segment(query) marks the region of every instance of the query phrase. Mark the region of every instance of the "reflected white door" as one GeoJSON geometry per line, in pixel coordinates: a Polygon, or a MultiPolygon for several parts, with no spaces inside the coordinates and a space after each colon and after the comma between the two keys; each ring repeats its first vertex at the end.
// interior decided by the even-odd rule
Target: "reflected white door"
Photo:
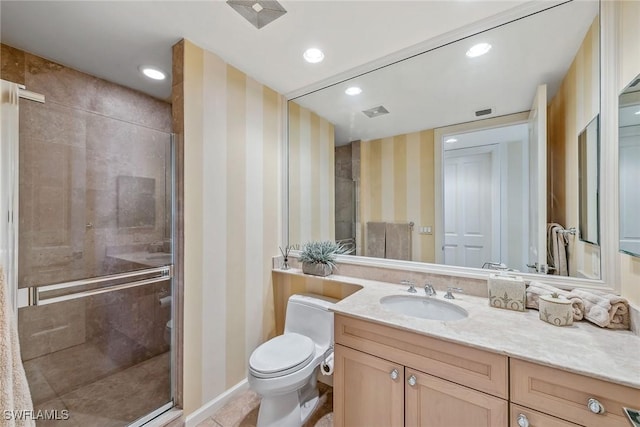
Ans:
{"type": "Polygon", "coordinates": [[[537,89],[529,117],[529,166],[530,176],[529,207],[530,211],[529,222],[529,265],[534,265],[537,272],[547,272],[546,230],[547,214],[547,116],[547,90],[546,85],[540,85],[537,89]]]}
{"type": "Polygon", "coordinates": [[[496,146],[490,145],[481,147],[457,150],[445,151],[444,156],[444,242],[443,246],[444,264],[480,268],[484,263],[490,261],[499,261],[499,214],[500,210],[499,197],[499,166],[496,146]]]}

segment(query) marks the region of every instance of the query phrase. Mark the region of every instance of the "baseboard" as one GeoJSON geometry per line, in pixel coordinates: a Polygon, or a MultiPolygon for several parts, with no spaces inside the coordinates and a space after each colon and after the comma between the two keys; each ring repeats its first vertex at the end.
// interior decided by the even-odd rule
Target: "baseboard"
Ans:
{"type": "Polygon", "coordinates": [[[246,378],[212,400],[206,403],[198,409],[186,417],[185,423],[185,427],[195,427],[199,424],[204,421],[215,413],[227,403],[242,393],[249,389],[248,380],[246,378]]]}

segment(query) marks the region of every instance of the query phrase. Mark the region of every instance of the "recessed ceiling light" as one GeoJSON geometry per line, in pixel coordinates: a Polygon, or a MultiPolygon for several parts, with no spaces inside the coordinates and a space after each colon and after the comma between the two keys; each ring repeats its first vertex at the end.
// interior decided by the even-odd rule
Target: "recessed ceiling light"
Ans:
{"type": "Polygon", "coordinates": [[[359,94],[362,93],[362,89],[361,88],[356,86],[353,86],[346,89],[345,92],[347,95],[354,96],[359,94]]]}
{"type": "Polygon", "coordinates": [[[143,66],[139,67],[139,69],[145,76],[151,79],[156,80],[164,80],[166,77],[166,73],[159,69],[155,67],[147,66],[143,66]]]}
{"type": "Polygon", "coordinates": [[[309,48],[304,52],[303,56],[306,61],[310,63],[317,63],[321,62],[324,58],[324,54],[323,53],[320,49],[316,48],[309,48]]]}
{"type": "Polygon", "coordinates": [[[471,47],[466,53],[467,56],[471,58],[477,57],[485,54],[490,50],[492,46],[490,44],[486,43],[480,43],[471,47]]]}
{"type": "Polygon", "coordinates": [[[640,110],[639,110],[634,113],[636,115],[640,115],[640,110]]]}
{"type": "Polygon", "coordinates": [[[445,140],[445,143],[454,143],[458,141],[456,138],[447,138],[449,139],[445,140]]]}

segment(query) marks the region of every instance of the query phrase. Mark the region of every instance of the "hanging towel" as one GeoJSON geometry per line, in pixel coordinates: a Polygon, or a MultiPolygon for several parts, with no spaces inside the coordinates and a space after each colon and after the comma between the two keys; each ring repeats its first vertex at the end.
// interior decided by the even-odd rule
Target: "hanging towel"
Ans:
{"type": "Polygon", "coordinates": [[[629,308],[627,300],[619,296],[595,290],[579,289],[575,289],[570,292],[569,296],[576,296],[583,299],[585,310],[585,319],[603,328],[618,329],[630,329],[630,317],[629,308]]]}
{"type": "Polygon", "coordinates": [[[372,257],[385,258],[385,253],[386,223],[382,222],[367,222],[366,227],[366,256],[372,257]]]}
{"type": "Polygon", "coordinates": [[[386,258],[401,260],[411,260],[411,226],[407,223],[386,223],[386,242],[385,246],[386,258]]]}
{"type": "Polygon", "coordinates": [[[547,262],[550,267],[554,267],[549,271],[555,275],[569,276],[567,260],[567,251],[568,239],[566,234],[561,232],[565,229],[560,224],[554,223],[549,223],[547,226],[547,262]]]}
{"type": "Polygon", "coordinates": [[[582,320],[584,316],[584,304],[582,298],[574,295],[572,296],[569,291],[564,290],[532,280],[526,288],[526,307],[538,310],[539,308],[539,297],[545,295],[550,295],[553,293],[557,293],[571,301],[573,312],[573,319],[576,321],[582,320]]]}
{"type": "Polygon", "coordinates": [[[0,265],[0,385],[0,415],[3,427],[31,427],[36,425],[29,415],[21,417],[9,417],[9,421],[3,411],[20,411],[24,414],[34,410],[29,388],[24,369],[21,361],[18,336],[15,319],[4,280],[4,272],[0,265]]]}

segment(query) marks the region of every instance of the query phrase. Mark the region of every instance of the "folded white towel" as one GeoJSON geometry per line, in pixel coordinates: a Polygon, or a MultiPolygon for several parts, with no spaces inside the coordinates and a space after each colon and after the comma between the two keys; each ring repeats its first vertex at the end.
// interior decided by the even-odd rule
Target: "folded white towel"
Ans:
{"type": "Polygon", "coordinates": [[[585,289],[575,289],[570,292],[570,296],[582,298],[585,309],[585,319],[603,328],[618,329],[630,329],[630,314],[627,300],[619,296],[601,291],[585,289]]]}
{"type": "MultiPolygon", "coordinates": [[[[15,319],[4,280],[4,272],[0,265],[0,385],[0,411],[33,411],[33,407],[30,392],[25,373],[20,357],[19,342],[15,319]]],[[[35,422],[28,416],[24,417],[12,417],[0,412],[1,426],[6,427],[35,427],[35,422]]]]}
{"type": "Polygon", "coordinates": [[[539,297],[545,295],[549,295],[556,293],[570,300],[572,304],[573,314],[573,319],[577,321],[582,320],[584,315],[584,305],[582,299],[577,296],[572,296],[569,291],[567,291],[535,281],[531,281],[527,287],[526,292],[526,308],[539,309],[539,297]]]}

